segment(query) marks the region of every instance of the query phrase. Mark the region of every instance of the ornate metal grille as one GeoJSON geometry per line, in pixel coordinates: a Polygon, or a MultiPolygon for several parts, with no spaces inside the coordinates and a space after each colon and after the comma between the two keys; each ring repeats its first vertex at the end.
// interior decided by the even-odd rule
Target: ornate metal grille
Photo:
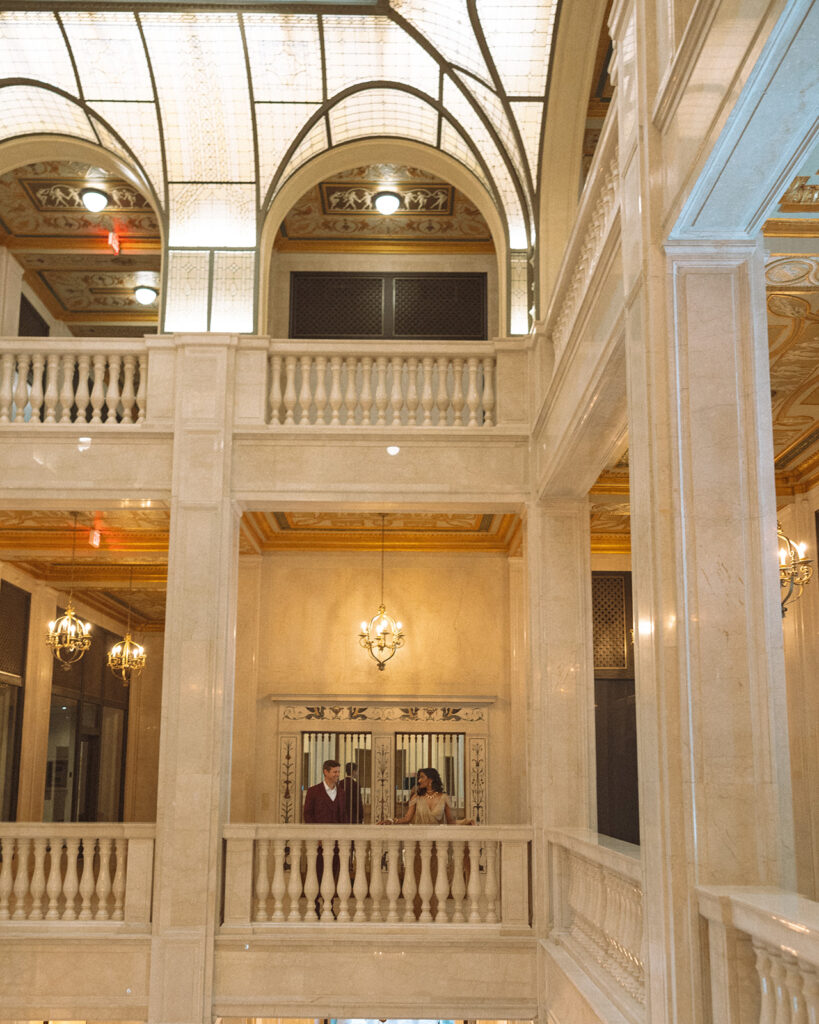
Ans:
{"type": "Polygon", "coordinates": [[[290,336],[294,338],[382,337],[384,333],[384,302],[385,282],[381,277],[341,274],[293,273],[291,277],[291,303],[290,336]]]}
{"type": "Polygon", "coordinates": [[[484,275],[446,275],[419,277],[397,277],[394,282],[394,334],[399,337],[426,337],[462,339],[482,339],[486,337],[486,280],[484,275]]]}
{"type": "Polygon", "coordinates": [[[29,623],[30,594],[4,580],[0,584],[0,671],[21,680],[25,673],[26,651],[29,623]]]}
{"type": "Polygon", "coordinates": [[[592,582],[593,612],[593,644],[595,669],[625,669],[628,665],[628,646],[625,579],[623,575],[602,575],[594,574],[592,582]]]}

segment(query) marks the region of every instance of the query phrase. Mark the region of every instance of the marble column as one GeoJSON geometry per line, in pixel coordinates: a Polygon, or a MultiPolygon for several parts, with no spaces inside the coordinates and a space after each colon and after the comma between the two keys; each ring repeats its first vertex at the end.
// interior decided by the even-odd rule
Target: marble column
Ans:
{"type": "Polygon", "coordinates": [[[526,550],[531,629],[530,780],[533,823],[542,840],[535,844],[542,856],[545,846],[541,833],[548,828],[572,827],[593,828],[596,816],[593,728],[593,669],[589,507],[587,499],[566,498],[543,501],[528,508],[526,518],[526,550]]]}
{"type": "Polygon", "coordinates": [[[229,498],[235,337],[183,335],[175,338],[176,355],[173,470],[157,813],[156,863],[149,1005],[149,1021],[177,1024],[211,1021],[213,941],[218,915],[222,823],[226,820],[229,797],[238,549],[238,516],[229,498]]]}
{"type": "Polygon", "coordinates": [[[12,337],[17,336],[19,323],[20,303],[22,288],[23,268],[10,251],[0,245],[0,337],[12,337]]]}

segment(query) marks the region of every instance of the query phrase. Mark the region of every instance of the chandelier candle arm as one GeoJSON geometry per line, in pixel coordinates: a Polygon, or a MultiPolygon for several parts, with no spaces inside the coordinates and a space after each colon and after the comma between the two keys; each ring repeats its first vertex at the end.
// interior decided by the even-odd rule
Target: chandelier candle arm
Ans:
{"type": "Polygon", "coordinates": [[[800,597],[804,586],[810,581],[813,575],[813,568],[812,559],[805,557],[806,544],[802,543],[796,543],[786,536],[778,522],[777,527],[777,535],[780,543],[779,554],[779,569],[782,618],[787,614],[787,603],[800,597]]]}
{"type": "Polygon", "coordinates": [[[74,512],[73,517],[71,566],[69,591],[64,614],[49,623],[45,642],[51,649],[55,658],[66,672],[82,658],[91,645],[91,623],[80,620],[75,614],[73,604],[73,590],[76,548],[76,532],[78,513],[74,512]]]}
{"type": "Polygon", "coordinates": [[[133,583],[133,567],[131,565],[129,579],[128,606],[128,617],[125,637],[114,644],[107,656],[107,663],[112,672],[121,679],[124,685],[128,686],[132,678],[140,672],[145,666],[147,658],[144,647],[131,639],[131,607],[133,583]]]}

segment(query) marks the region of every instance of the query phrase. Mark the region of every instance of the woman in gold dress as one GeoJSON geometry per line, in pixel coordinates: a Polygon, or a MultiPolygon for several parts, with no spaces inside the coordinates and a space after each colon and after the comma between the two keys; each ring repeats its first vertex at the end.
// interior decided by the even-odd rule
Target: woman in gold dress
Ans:
{"type": "Polygon", "coordinates": [[[428,825],[457,824],[449,795],[445,793],[439,772],[434,768],[420,769],[417,776],[417,792],[411,799],[405,817],[392,819],[392,824],[407,824],[428,825]]]}

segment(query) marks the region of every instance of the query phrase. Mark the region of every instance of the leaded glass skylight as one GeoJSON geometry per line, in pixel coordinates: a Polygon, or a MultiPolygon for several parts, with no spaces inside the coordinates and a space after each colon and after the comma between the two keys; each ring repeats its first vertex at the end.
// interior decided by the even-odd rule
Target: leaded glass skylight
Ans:
{"type": "Polygon", "coordinates": [[[72,135],[93,142],[97,140],[87,117],[79,106],[70,100],[50,90],[33,86],[14,85],[0,89],[0,124],[3,128],[3,137],[13,137],[17,135],[35,133],[50,133],[72,135]]]}
{"type": "Polygon", "coordinates": [[[76,78],[60,27],[54,15],[49,12],[34,11],[16,12],[0,11],[0,75],[4,78],[29,78],[52,85],[76,96],[78,92],[76,78]]]}
{"type": "Polygon", "coordinates": [[[399,81],[410,84],[433,97],[437,96],[439,77],[439,65],[403,29],[386,17],[366,18],[347,16],[325,16],[323,20],[327,69],[327,89],[330,97],[352,85],[374,81],[399,81]]]}
{"type": "Polygon", "coordinates": [[[154,95],[138,25],[133,14],[122,12],[66,12],[61,18],[79,74],[84,97],[88,101],[102,100],[143,101],[154,101],[154,95]]]}
{"type": "Polygon", "coordinates": [[[436,144],[438,116],[433,107],[414,95],[394,89],[373,89],[353,94],[330,110],[331,133],[334,144],[362,137],[395,135],[423,142],[432,146],[436,144]]]}
{"type": "Polygon", "coordinates": [[[321,67],[321,53],[318,20],[314,15],[294,15],[244,14],[243,18],[251,70],[255,101],[321,103],[323,98],[321,67]]]}

